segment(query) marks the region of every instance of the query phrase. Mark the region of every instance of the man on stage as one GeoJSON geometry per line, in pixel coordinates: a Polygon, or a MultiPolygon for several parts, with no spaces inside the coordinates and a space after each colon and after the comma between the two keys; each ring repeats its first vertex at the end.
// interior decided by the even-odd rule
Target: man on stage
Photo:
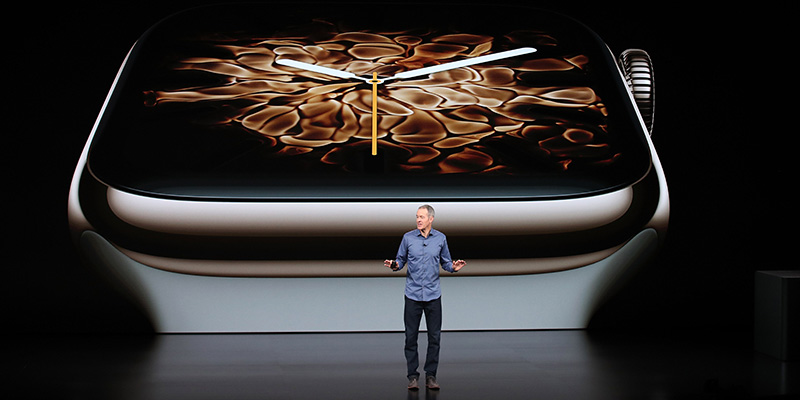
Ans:
{"type": "Polygon", "coordinates": [[[438,365],[442,319],[441,300],[441,291],[439,279],[439,267],[451,273],[457,272],[467,264],[462,260],[452,260],[445,235],[432,228],[435,210],[429,205],[423,205],[417,210],[416,217],[417,228],[403,235],[395,260],[385,260],[384,265],[395,271],[401,270],[404,266],[408,267],[405,291],[404,321],[405,325],[405,355],[407,363],[409,384],[407,389],[414,390],[419,388],[419,374],[418,370],[419,362],[417,345],[421,317],[424,312],[427,327],[428,345],[424,370],[426,374],[426,387],[430,389],[440,389],[436,377],[438,365]]]}

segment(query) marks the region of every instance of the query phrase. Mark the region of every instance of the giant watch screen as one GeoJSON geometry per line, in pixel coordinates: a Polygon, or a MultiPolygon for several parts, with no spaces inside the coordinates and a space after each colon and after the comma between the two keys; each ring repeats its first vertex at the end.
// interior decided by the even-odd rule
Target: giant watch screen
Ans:
{"type": "Polygon", "coordinates": [[[651,166],[645,134],[613,58],[601,40],[582,25],[570,19],[538,10],[498,7],[410,5],[308,5],[227,5],[197,8],[167,18],[146,33],[133,48],[97,130],[87,163],[92,173],[103,182],[118,189],[160,197],[257,200],[316,199],[528,199],[574,197],[612,191],[641,179],[651,166]]]}

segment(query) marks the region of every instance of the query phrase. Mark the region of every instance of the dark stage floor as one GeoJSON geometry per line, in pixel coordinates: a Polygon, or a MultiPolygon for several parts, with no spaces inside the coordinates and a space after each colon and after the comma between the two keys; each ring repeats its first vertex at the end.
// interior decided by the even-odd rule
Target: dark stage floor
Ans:
{"type": "Polygon", "coordinates": [[[259,334],[204,334],[137,336],[115,335],[5,336],[3,355],[4,394],[12,390],[20,398],[67,399],[398,399],[684,399],[789,398],[785,394],[798,393],[798,363],[786,363],[753,351],[751,336],[745,333],[687,332],[652,334],[570,331],[444,332],[439,375],[441,391],[407,391],[401,333],[259,334]]]}

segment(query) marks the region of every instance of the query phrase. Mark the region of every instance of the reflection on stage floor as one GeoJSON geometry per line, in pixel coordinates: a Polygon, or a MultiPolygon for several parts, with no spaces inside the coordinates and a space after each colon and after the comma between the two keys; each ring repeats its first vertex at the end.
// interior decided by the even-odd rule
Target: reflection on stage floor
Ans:
{"type": "MultiPolygon", "coordinates": [[[[744,332],[676,332],[656,334],[556,330],[552,331],[443,332],[439,380],[441,391],[407,391],[402,333],[201,334],[135,335],[77,335],[7,336],[3,353],[4,377],[9,378],[3,391],[12,390],[21,398],[64,399],[272,399],[610,399],[692,399],[781,398],[798,391],[798,362],[783,362],[752,350],[752,337],[744,332]]],[[[425,336],[420,334],[420,350],[425,348],[425,336]]]]}

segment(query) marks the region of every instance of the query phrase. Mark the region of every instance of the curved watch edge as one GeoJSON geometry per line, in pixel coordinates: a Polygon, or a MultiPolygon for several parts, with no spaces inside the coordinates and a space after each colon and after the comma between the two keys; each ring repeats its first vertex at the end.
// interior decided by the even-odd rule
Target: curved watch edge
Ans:
{"type": "MultiPolygon", "coordinates": [[[[81,246],[88,258],[94,262],[138,304],[150,318],[156,331],[164,333],[215,332],[328,332],[351,331],[401,331],[402,301],[397,300],[402,296],[405,276],[391,278],[373,277],[350,278],[246,278],[187,275],[151,268],[131,259],[94,232],[84,232],[80,239],[81,246]],[[354,318],[351,311],[357,309],[370,318],[354,318]]],[[[594,311],[629,276],[655,254],[658,247],[659,234],[648,227],[610,256],[581,268],[535,275],[489,276],[468,276],[442,279],[444,306],[452,304],[443,330],[569,329],[581,329],[586,327],[594,311]],[[506,313],[495,312],[501,309],[510,311],[506,313]]]]}

